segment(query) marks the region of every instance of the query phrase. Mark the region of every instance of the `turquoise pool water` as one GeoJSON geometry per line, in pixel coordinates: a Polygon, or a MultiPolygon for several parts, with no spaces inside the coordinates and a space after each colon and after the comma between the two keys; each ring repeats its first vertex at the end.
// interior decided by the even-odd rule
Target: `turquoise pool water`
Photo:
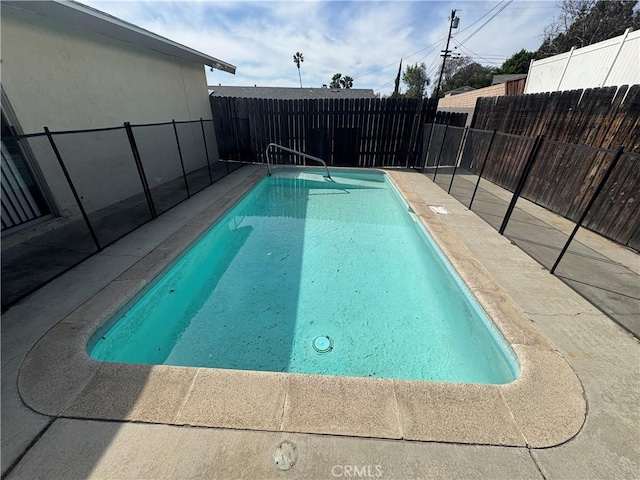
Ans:
{"type": "Polygon", "coordinates": [[[383,172],[332,171],[334,182],[326,181],[319,172],[283,169],[263,180],[251,191],[140,296],[94,335],[88,347],[92,358],[105,361],[369,377],[498,384],[513,381],[519,372],[514,354],[383,172]]]}

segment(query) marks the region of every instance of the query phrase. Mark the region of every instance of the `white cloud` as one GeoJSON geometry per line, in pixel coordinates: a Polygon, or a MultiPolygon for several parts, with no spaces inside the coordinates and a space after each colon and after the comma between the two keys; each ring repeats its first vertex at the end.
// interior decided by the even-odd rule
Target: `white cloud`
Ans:
{"type": "MultiPolygon", "coordinates": [[[[293,2],[283,1],[245,2],[189,1],[115,2],[96,0],[84,0],[87,4],[173,40],[238,66],[236,76],[217,71],[207,73],[209,84],[288,86],[299,86],[297,70],[292,56],[297,50],[304,53],[301,73],[304,86],[319,86],[330,81],[332,75],[337,72],[356,78],[354,86],[358,88],[378,88],[386,84],[381,93],[388,93],[392,90],[399,60],[405,56],[404,64],[423,61],[434,73],[440,61],[439,54],[444,45],[451,8],[457,7],[461,33],[454,36],[455,41],[462,41],[490,16],[463,32],[464,28],[470,25],[498,3],[482,1],[452,2],[408,1],[293,2]],[[362,75],[388,65],[388,67],[367,75],[362,75]]],[[[556,11],[554,3],[547,1],[515,1],[463,45],[465,55],[471,51],[486,58],[476,58],[480,63],[497,62],[523,48],[534,49],[540,45],[539,35],[556,11]]]]}

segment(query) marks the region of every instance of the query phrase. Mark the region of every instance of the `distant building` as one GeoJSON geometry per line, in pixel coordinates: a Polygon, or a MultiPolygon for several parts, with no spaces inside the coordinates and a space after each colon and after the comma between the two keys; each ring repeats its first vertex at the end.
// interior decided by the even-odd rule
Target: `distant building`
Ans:
{"type": "Polygon", "coordinates": [[[468,86],[464,86],[448,91],[445,95],[445,97],[452,96],[476,90],[474,87],[468,86]]]}
{"type": "Polygon", "coordinates": [[[341,98],[376,98],[373,89],[334,89],[325,87],[313,88],[277,87],[239,86],[216,86],[208,85],[209,94],[216,97],[232,97],[249,98],[272,99],[318,99],[341,98]]]}
{"type": "Polygon", "coordinates": [[[503,74],[501,75],[494,75],[492,81],[491,85],[495,85],[513,81],[517,80],[526,79],[527,74],[503,74]]]}

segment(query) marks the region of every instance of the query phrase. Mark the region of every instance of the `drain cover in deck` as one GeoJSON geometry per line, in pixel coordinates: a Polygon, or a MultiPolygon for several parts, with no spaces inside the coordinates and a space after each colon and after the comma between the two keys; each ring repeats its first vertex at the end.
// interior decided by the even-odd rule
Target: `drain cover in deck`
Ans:
{"type": "Polygon", "coordinates": [[[281,470],[286,471],[292,468],[296,462],[297,458],[297,451],[296,446],[292,441],[285,440],[279,444],[276,448],[274,452],[274,462],[277,468],[281,470]]]}
{"type": "Polygon", "coordinates": [[[429,205],[429,207],[434,213],[439,214],[447,214],[451,213],[443,206],[437,205],[429,205]]]}

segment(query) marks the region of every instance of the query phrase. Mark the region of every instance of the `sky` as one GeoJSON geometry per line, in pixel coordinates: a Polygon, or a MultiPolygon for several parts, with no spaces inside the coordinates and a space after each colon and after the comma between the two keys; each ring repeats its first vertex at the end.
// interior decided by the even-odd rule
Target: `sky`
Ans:
{"type": "Polygon", "coordinates": [[[123,1],[79,0],[86,4],[165,37],[236,66],[236,75],[206,68],[208,85],[225,85],[299,87],[300,82],[293,56],[297,51],[303,54],[300,72],[303,87],[319,87],[330,82],[335,73],[352,76],[354,88],[370,88],[384,96],[392,93],[400,59],[405,69],[407,64],[425,63],[428,75],[436,82],[441,52],[445,47],[451,13],[454,8],[459,19],[459,28],[453,30],[450,49],[467,56],[484,65],[499,66],[508,57],[521,49],[534,50],[539,47],[544,29],[559,12],[558,2],[552,0],[444,1],[247,1],[123,1]]]}

